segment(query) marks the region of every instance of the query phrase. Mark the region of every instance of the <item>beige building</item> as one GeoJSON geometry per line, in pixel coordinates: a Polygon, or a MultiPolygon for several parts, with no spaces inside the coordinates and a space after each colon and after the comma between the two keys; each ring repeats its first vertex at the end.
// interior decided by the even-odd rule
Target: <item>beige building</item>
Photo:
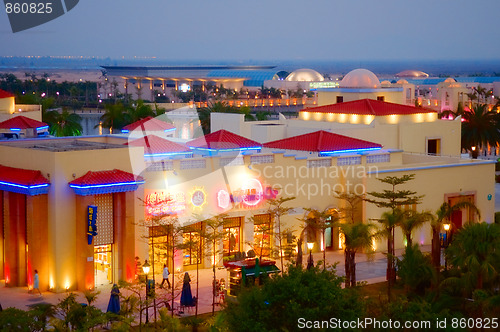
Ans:
{"type": "Polygon", "coordinates": [[[26,117],[30,118],[34,120],[41,121],[42,114],[41,111],[41,105],[26,105],[16,104],[14,95],[4,90],[0,90],[0,122],[7,120],[18,115],[22,115],[26,117]]]}

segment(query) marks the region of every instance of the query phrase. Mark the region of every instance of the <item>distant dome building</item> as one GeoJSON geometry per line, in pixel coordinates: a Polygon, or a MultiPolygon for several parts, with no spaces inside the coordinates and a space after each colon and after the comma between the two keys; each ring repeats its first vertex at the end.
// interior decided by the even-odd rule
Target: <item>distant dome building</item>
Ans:
{"type": "Polygon", "coordinates": [[[355,69],[348,73],[342,80],[339,84],[340,88],[350,88],[361,89],[365,88],[374,89],[381,88],[381,84],[377,76],[372,72],[366,69],[355,69]]]}
{"type": "Polygon", "coordinates": [[[405,70],[395,75],[395,77],[402,78],[400,77],[411,78],[426,78],[430,76],[426,73],[421,71],[413,70],[405,70]]]}
{"type": "Polygon", "coordinates": [[[401,79],[397,81],[397,84],[408,84],[408,81],[404,79],[401,79]]]}
{"type": "Polygon", "coordinates": [[[294,71],[289,75],[287,76],[285,80],[288,81],[302,81],[313,82],[324,81],[324,77],[319,73],[316,71],[311,69],[307,69],[303,68],[304,69],[298,69],[294,71]]]}

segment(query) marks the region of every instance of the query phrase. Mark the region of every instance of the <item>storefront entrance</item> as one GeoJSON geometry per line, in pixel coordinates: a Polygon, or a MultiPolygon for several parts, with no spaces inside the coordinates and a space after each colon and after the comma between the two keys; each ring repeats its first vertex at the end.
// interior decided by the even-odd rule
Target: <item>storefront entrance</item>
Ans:
{"type": "Polygon", "coordinates": [[[113,283],[113,253],[111,243],[106,245],[94,246],[94,273],[95,287],[113,283]]]}

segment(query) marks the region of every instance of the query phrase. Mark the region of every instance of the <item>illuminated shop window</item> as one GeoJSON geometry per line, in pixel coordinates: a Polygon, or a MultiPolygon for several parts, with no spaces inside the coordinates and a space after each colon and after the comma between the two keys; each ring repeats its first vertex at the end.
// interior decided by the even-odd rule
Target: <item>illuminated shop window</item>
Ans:
{"type": "Polygon", "coordinates": [[[241,217],[235,217],[231,218],[224,218],[224,229],[223,246],[224,256],[228,256],[233,255],[240,252],[240,244],[241,238],[240,234],[241,230],[241,217]]]}
{"type": "MultiPolygon", "coordinates": [[[[154,247],[154,257],[155,271],[163,271],[163,264],[167,264],[170,269],[172,262],[172,229],[171,225],[159,225],[157,226],[153,226],[148,228],[149,232],[149,257],[153,257],[153,245],[154,247]]],[[[148,263],[152,264],[151,259],[148,263]]]]}
{"type": "Polygon", "coordinates": [[[183,242],[184,246],[183,251],[183,265],[192,265],[201,263],[202,249],[202,244],[200,234],[202,226],[200,222],[190,226],[183,234],[183,242]]]}
{"type": "Polygon", "coordinates": [[[256,215],[253,217],[254,223],[254,249],[256,256],[260,256],[269,257],[271,249],[271,239],[272,231],[271,218],[270,214],[262,214],[260,215],[256,215]]]}

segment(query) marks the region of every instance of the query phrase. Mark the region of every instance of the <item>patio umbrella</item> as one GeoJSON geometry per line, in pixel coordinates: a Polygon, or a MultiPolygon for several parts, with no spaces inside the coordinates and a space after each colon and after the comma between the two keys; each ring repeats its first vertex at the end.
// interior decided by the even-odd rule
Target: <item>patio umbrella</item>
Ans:
{"type": "Polygon", "coordinates": [[[185,306],[189,307],[194,305],[191,291],[190,280],[191,282],[188,272],[185,272],[183,284],[183,288],[182,289],[180,302],[181,306],[185,306]]]}
{"type": "Polygon", "coordinates": [[[115,283],[112,288],[110,298],[107,309],[107,312],[111,312],[117,314],[120,312],[120,307],[119,294],[120,292],[118,287],[115,283]]]}

